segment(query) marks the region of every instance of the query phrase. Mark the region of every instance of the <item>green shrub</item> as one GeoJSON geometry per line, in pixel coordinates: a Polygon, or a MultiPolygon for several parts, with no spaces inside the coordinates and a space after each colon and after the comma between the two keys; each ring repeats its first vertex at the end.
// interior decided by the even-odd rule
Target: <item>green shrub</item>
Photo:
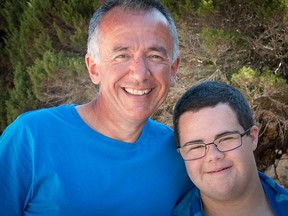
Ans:
{"type": "Polygon", "coordinates": [[[209,51],[214,51],[214,52],[218,50],[218,46],[222,44],[226,44],[230,43],[231,35],[228,33],[227,33],[222,29],[204,28],[206,29],[203,29],[200,35],[200,37],[203,41],[205,48],[209,51]]]}
{"type": "Polygon", "coordinates": [[[237,72],[232,75],[231,80],[232,83],[240,88],[245,91],[246,95],[253,100],[264,95],[267,96],[272,96],[279,93],[286,95],[288,95],[288,87],[286,81],[282,78],[272,73],[269,69],[265,68],[260,72],[252,69],[253,68],[247,67],[243,67],[237,72]]]}
{"type": "Polygon", "coordinates": [[[4,95],[5,99],[1,98],[0,103],[1,107],[3,107],[0,111],[0,119],[6,119],[3,124],[7,124],[14,120],[18,115],[28,110],[34,109],[45,106],[51,106],[63,102],[70,102],[73,98],[75,103],[85,100],[86,96],[81,93],[83,97],[75,96],[69,96],[72,88],[72,84],[69,80],[80,81],[74,86],[77,88],[84,83],[86,85],[87,79],[79,80],[84,77],[83,73],[84,63],[84,56],[86,52],[86,44],[88,25],[91,16],[95,9],[99,5],[99,1],[87,0],[80,1],[78,0],[64,1],[44,0],[24,1],[4,0],[3,5],[0,10],[3,21],[5,27],[4,52],[11,66],[6,66],[6,72],[3,77],[12,77],[13,81],[12,85],[8,85],[4,86],[8,93],[4,95]],[[56,88],[55,85],[61,83],[63,88],[56,88]],[[59,100],[60,93],[64,94],[59,100]],[[54,93],[55,99],[52,99],[54,93]]]}
{"type": "MultiPolygon", "coordinates": [[[[84,56],[86,52],[86,44],[88,24],[92,14],[99,5],[99,1],[89,0],[72,0],[68,1],[38,0],[29,1],[23,0],[2,0],[0,10],[0,31],[1,35],[0,46],[1,68],[0,75],[0,86],[1,90],[0,97],[0,134],[3,127],[15,119],[20,113],[41,107],[56,105],[60,103],[80,103],[90,97],[96,90],[88,84],[87,73],[84,64],[84,56]],[[89,89],[84,92],[79,89],[89,89]],[[85,95],[80,97],[76,94],[85,95]]],[[[247,0],[163,0],[162,2],[169,10],[176,21],[178,27],[184,35],[180,35],[180,42],[182,58],[187,57],[181,63],[189,62],[189,67],[202,64],[200,71],[218,71],[230,75],[231,71],[237,71],[242,68],[237,79],[236,74],[232,77],[241,84],[241,79],[247,79],[249,72],[252,77],[248,83],[253,84],[255,91],[263,92],[270,88],[257,87],[257,81],[265,86],[281,86],[282,82],[277,81],[270,82],[276,73],[287,80],[288,76],[287,70],[288,52],[287,37],[288,23],[288,0],[255,1],[247,0]],[[244,66],[250,66],[254,71],[244,66]],[[239,76],[245,71],[246,75],[239,76]]]]}
{"type": "Polygon", "coordinates": [[[13,80],[14,88],[9,91],[9,98],[5,103],[7,110],[7,119],[8,123],[12,122],[18,115],[28,110],[35,109],[37,106],[37,100],[33,94],[31,88],[31,84],[29,81],[29,76],[25,71],[25,70],[22,65],[20,63],[14,66],[14,76],[13,80]]]}
{"type": "Polygon", "coordinates": [[[57,105],[63,103],[83,102],[87,102],[92,96],[96,92],[89,92],[90,88],[87,88],[90,82],[87,70],[85,66],[84,57],[79,57],[74,55],[70,53],[55,53],[48,51],[44,54],[43,59],[37,59],[33,66],[29,67],[27,71],[28,71],[30,78],[32,82],[32,91],[36,98],[40,101],[46,106],[52,106],[57,105]]]}

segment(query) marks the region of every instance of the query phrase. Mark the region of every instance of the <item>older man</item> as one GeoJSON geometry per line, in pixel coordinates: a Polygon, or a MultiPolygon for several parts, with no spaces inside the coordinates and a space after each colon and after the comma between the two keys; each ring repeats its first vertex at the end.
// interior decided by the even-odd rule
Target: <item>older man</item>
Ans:
{"type": "Polygon", "coordinates": [[[93,15],[89,27],[88,50],[86,62],[91,79],[99,87],[99,96],[85,105],[65,105],[48,109],[43,109],[23,114],[5,130],[0,139],[0,174],[1,178],[0,191],[0,215],[73,215],[122,216],[149,215],[162,216],[171,214],[176,203],[192,186],[186,173],[184,164],[177,152],[171,129],[149,118],[165,100],[170,87],[174,86],[179,59],[177,32],[173,21],[167,10],[157,0],[108,0],[93,15]]]}

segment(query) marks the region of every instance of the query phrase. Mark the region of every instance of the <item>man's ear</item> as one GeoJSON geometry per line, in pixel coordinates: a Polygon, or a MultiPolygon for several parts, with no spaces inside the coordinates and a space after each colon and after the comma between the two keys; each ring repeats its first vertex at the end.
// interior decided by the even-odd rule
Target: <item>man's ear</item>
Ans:
{"type": "Polygon", "coordinates": [[[180,57],[176,57],[178,58],[172,63],[171,67],[170,82],[170,87],[174,87],[176,83],[177,73],[180,62],[180,57]]]}
{"type": "Polygon", "coordinates": [[[258,143],[259,132],[259,128],[255,125],[251,127],[250,131],[250,135],[252,142],[252,148],[254,152],[257,147],[258,143]]]}
{"type": "Polygon", "coordinates": [[[97,64],[92,56],[88,54],[86,54],[85,59],[86,65],[89,72],[89,75],[93,83],[97,85],[100,83],[100,74],[97,69],[97,64]]]}

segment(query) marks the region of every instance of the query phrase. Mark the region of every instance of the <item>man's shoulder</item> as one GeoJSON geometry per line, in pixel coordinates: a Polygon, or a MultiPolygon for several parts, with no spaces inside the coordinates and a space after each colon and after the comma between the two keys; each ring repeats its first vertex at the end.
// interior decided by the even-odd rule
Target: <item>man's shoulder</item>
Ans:
{"type": "Polygon", "coordinates": [[[38,125],[42,127],[48,124],[52,124],[61,119],[66,119],[74,112],[73,109],[76,113],[75,105],[61,105],[56,107],[43,108],[35,110],[28,111],[18,116],[11,125],[15,127],[19,127],[24,126],[22,127],[36,126],[38,125]]]}
{"type": "Polygon", "coordinates": [[[27,120],[31,120],[35,118],[43,117],[53,115],[66,114],[68,110],[69,111],[72,111],[70,110],[75,109],[74,106],[75,105],[69,105],[63,104],[65,105],[61,105],[53,107],[42,108],[34,110],[28,111],[18,116],[16,120],[20,119],[27,120]]]}

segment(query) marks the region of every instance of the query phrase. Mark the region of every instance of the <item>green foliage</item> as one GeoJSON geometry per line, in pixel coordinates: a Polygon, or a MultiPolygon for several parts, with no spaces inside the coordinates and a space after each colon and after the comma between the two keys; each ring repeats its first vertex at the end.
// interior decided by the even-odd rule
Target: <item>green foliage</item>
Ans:
{"type": "Polygon", "coordinates": [[[29,67],[27,70],[30,76],[32,83],[32,89],[33,93],[37,99],[45,104],[48,104],[49,106],[64,103],[68,101],[79,101],[77,102],[88,100],[89,94],[86,93],[87,89],[83,88],[81,84],[85,83],[88,79],[87,75],[88,73],[86,69],[83,57],[76,56],[71,53],[54,53],[48,50],[44,55],[42,59],[37,59],[33,66],[29,67]]]}
{"type": "Polygon", "coordinates": [[[62,95],[61,100],[57,97],[61,92],[54,91],[56,99],[54,101],[51,97],[53,84],[61,82],[63,87],[67,83],[65,79],[69,79],[77,81],[81,84],[85,83],[86,77],[77,73],[83,72],[84,62],[84,56],[86,52],[86,45],[88,25],[91,16],[95,9],[99,5],[98,1],[88,0],[55,1],[53,0],[33,0],[29,1],[25,0],[4,0],[3,5],[0,10],[1,25],[6,27],[1,29],[5,32],[1,38],[4,44],[0,54],[11,62],[3,65],[5,73],[1,75],[4,79],[12,80],[12,84],[1,84],[5,90],[1,96],[0,104],[1,106],[0,113],[1,125],[6,125],[12,121],[21,113],[44,106],[50,106],[62,102],[69,102],[71,98],[74,98],[76,103],[88,97],[71,97],[67,94],[62,95]],[[40,69],[41,63],[46,74],[49,70],[49,79],[55,81],[48,84],[47,76],[45,79],[40,69]],[[44,92],[46,86],[46,90],[51,90],[49,94],[44,92]],[[51,54],[55,54],[53,59],[51,54]],[[48,61],[45,66],[44,61],[48,61]],[[71,77],[74,72],[75,77],[71,77]],[[58,62],[55,59],[59,57],[58,62]],[[82,62],[80,66],[80,58],[82,62]],[[60,75],[60,70],[63,75],[60,75]],[[83,80],[79,81],[81,77],[83,80]]]}
{"type": "Polygon", "coordinates": [[[3,80],[0,80],[0,90],[1,88],[0,95],[0,119],[1,117],[0,126],[0,131],[3,131],[7,124],[6,108],[5,104],[5,100],[8,96],[8,91],[6,91],[6,86],[3,80]]]}
{"type": "Polygon", "coordinates": [[[282,13],[285,11],[285,7],[287,6],[287,0],[273,0],[268,1],[254,0],[255,1],[251,1],[247,4],[251,7],[251,9],[255,11],[258,17],[264,20],[269,20],[269,19],[279,15],[279,12],[281,15],[285,15],[282,13]],[[286,3],[284,2],[286,1],[286,3]],[[286,4],[286,6],[284,5],[286,4]]]}
{"type": "Polygon", "coordinates": [[[286,91],[288,95],[288,87],[286,81],[282,78],[272,73],[271,72],[268,68],[264,68],[261,72],[251,69],[253,68],[247,67],[243,67],[237,72],[233,74],[230,81],[242,89],[246,90],[246,94],[250,94],[250,97],[256,98],[262,95],[271,95],[271,93],[276,93],[280,91],[285,94],[286,91]]]}
{"type": "Polygon", "coordinates": [[[172,0],[161,0],[162,4],[167,8],[173,17],[175,21],[178,21],[185,16],[193,14],[197,11],[194,10],[198,7],[201,0],[192,0],[194,1],[188,0],[176,0],[178,1],[172,0]]]}
{"type": "Polygon", "coordinates": [[[281,5],[283,5],[283,11],[285,15],[285,21],[287,24],[288,20],[288,0],[281,0],[280,6],[281,5]]]}
{"type": "Polygon", "coordinates": [[[189,0],[187,0],[183,2],[184,3],[179,5],[179,10],[182,12],[180,13],[187,14],[192,14],[194,10],[195,6],[195,2],[193,3],[189,0]]]}
{"type": "Polygon", "coordinates": [[[26,81],[29,80],[29,75],[25,72],[23,73],[25,70],[22,65],[20,63],[15,66],[14,67],[14,77],[13,81],[14,87],[13,89],[9,91],[9,100],[6,100],[5,105],[6,105],[7,113],[7,119],[8,123],[9,123],[15,119],[18,115],[28,110],[35,109],[36,107],[37,100],[36,99],[32,93],[30,86],[31,86],[30,82],[26,81]]]}
{"type": "Polygon", "coordinates": [[[24,0],[3,0],[1,1],[0,14],[0,19],[1,27],[2,29],[2,24],[4,29],[11,32],[16,29],[17,29],[17,26],[19,26],[20,19],[19,18],[20,16],[23,12],[23,8],[25,7],[26,1],[24,0]]]}
{"type": "Polygon", "coordinates": [[[213,0],[201,0],[200,3],[198,10],[198,14],[201,15],[203,15],[216,12],[217,9],[216,8],[213,0]]]}
{"type": "MultiPolygon", "coordinates": [[[[44,0],[2,0],[0,10],[0,64],[0,89],[0,134],[4,126],[12,121],[22,112],[44,106],[56,105],[60,103],[79,103],[89,97],[89,90],[93,92],[96,90],[87,86],[89,82],[84,64],[84,56],[86,52],[86,44],[88,25],[91,15],[99,5],[99,1],[89,0],[74,0],[66,1],[44,0]]],[[[181,48],[188,48],[190,53],[186,53],[187,61],[191,65],[193,61],[201,62],[206,71],[220,71],[227,74],[242,68],[238,73],[233,75],[233,79],[241,84],[250,83],[256,86],[260,83],[256,91],[260,92],[270,88],[284,85],[281,81],[277,81],[274,73],[288,80],[288,43],[287,38],[288,26],[288,0],[271,0],[267,1],[259,0],[178,0],[162,0],[163,4],[167,7],[176,21],[176,26],[187,35],[180,35],[181,48]],[[249,82],[243,81],[249,78],[249,82]]]]}
{"type": "Polygon", "coordinates": [[[206,28],[201,31],[200,37],[203,41],[204,45],[207,50],[217,50],[217,45],[230,42],[231,36],[228,32],[227,34],[223,29],[221,29],[206,28]]]}
{"type": "Polygon", "coordinates": [[[249,67],[242,67],[237,73],[233,74],[231,80],[237,82],[243,82],[249,85],[257,86],[260,82],[260,84],[265,83],[265,86],[276,87],[285,86],[286,82],[284,79],[279,77],[271,72],[268,68],[264,68],[262,72],[259,72],[249,67]]]}

